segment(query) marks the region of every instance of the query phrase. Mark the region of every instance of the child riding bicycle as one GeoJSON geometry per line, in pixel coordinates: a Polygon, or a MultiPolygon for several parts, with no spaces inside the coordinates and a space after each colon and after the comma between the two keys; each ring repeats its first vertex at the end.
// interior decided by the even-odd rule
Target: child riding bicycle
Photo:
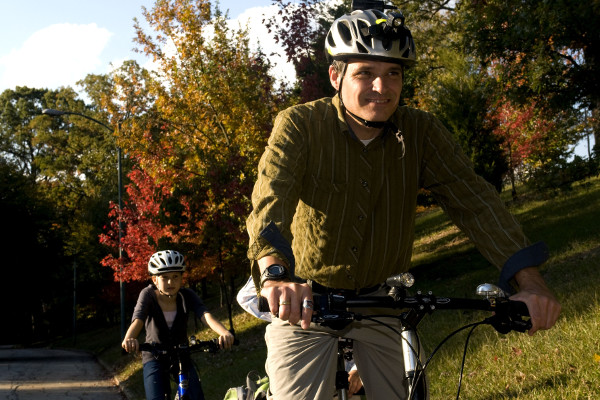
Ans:
{"type": "MultiPolygon", "coordinates": [[[[152,283],[140,292],[132,317],[132,322],[122,343],[122,348],[131,353],[139,351],[139,343],[137,339],[143,327],[146,333],[146,341],[169,346],[174,346],[188,343],[187,334],[188,316],[192,312],[214,331],[220,335],[219,340],[220,347],[230,349],[234,341],[234,337],[215,317],[210,314],[200,298],[195,292],[187,288],[182,288],[182,282],[185,265],[184,257],[181,253],[171,250],[155,252],[151,257],[148,264],[148,270],[151,276],[152,283]]],[[[164,399],[169,390],[169,380],[170,360],[156,359],[150,352],[142,351],[142,358],[145,393],[147,399],[164,399]]],[[[191,399],[198,400],[204,400],[201,384],[194,367],[191,364],[188,372],[189,380],[189,391],[191,399]]]]}

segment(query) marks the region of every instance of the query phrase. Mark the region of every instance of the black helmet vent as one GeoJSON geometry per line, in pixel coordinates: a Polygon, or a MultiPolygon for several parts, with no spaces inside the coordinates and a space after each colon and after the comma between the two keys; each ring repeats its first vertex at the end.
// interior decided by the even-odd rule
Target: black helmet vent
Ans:
{"type": "Polygon", "coordinates": [[[353,40],[352,34],[350,28],[344,20],[344,23],[342,23],[338,24],[338,28],[340,36],[347,46],[351,46],[352,44],[352,38],[353,40]]]}
{"type": "Polygon", "coordinates": [[[331,32],[327,35],[327,41],[329,45],[329,46],[334,47],[336,46],[332,35],[331,32]]]}

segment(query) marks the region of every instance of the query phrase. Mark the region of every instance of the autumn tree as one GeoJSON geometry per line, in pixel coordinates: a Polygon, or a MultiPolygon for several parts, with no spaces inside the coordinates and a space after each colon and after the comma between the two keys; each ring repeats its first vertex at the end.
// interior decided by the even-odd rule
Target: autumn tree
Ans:
{"type": "Polygon", "coordinates": [[[127,195],[122,212],[114,202],[109,215],[112,219],[110,228],[107,232],[100,235],[100,242],[112,248],[118,248],[119,244],[118,230],[120,222],[127,232],[122,239],[121,244],[125,253],[129,255],[129,267],[121,271],[123,266],[117,255],[109,254],[102,260],[102,264],[111,268],[114,272],[115,277],[122,278],[124,282],[137,281],[144,281],[148,280],[147,264],[150,257],[160,245],[166,245],[165,248],[170,247],[164,241],[171,236],[169,226],[160,225],[161,203],[170,197],[169,188],[156,185],[154,179],[135,166],[129,175],[130,182],[127,186],[127,195]]]}
{"type": "Polygon", "coordinates": [[[113,93],[123,99],[118,104],[129,104],[130,117],[123,122],[118,142],[140,168],[132,176],[123,213],[126,222],[124,243],[128,260],[126,276],[140,279],[150,249],[157,250],[167,244],[185,253],[194,279],[214,276],[217,271],[243,271],[242,276],[247,275],[245,219],[250,207],[249,197],[255,178],[256,166],[269,134],[274,113],[287,104],[274,89],[275,83],[269,72],[270,64],[263,53],[250,51],[247,29],[230,30],[222,14],[211,15],[210,2],[185,0],[169,1],[158,0],[151,10],[144,9],[143,14],[154,32],[146,32],[136,23],[138,50],[154,60],[155,72],[149,72],[131,64],[117,71],[111,78],[115,85],[113,93]],[[154,195],[145,199],[144,190],[154,195]],[[134,248],[146,249],[137,253],[134,248]]]}
{"type": "Polygon", "coordinates": [[[326,96],[332,96],[335,92],[330,83],[328,72],[328,64],[324,50],[325,38],[330,26],[335,19],[350,10],[350,1],[338,2],[324,2],[316,0],[303,0],[299,1],[273,0],[273,4],[279,8],[278,14],[263,21],[277,43],[281,45],[285,52],[288,62],[291,62],[295,69],[297,79],[294,85],[294,93],[300,103],[311,101],[326,96]]]}
{"type": "Polygon", "coordinates": [[[515,104],[504,98],[499,101],[490,117],[495,121],[494,134],[502,139],[509,162],[509,176],[514,197],[516,193],[515,182],[523,182],[534,175],[536,170],[543,170],[547,165],[556,163],[567,153],[570,142],[568,131],[573,128],[568,118],[563,115],[555,115],[542,108],[537,104],[521,105],[515,104]]]}
{"type": "MultiPolygon", "coordinates": [[[[540,107],[560,112],[582,108],[591,110],[594,116],[598,116],[600,105],[600,23],[600,8],[596,2],[561,0],[544,1],[526,0],[490,0],[486,1],[458,1],[466,48],[478,56],[485,67],[497,64],[496,70],[500,80],[506,84],[506,93],[511,96],[511,100],[521,104],[530,104],[534,99],[540,107]]],[[[596,123],[594,130],[596,141],[598,143],[600,129],[596,123]]]]}

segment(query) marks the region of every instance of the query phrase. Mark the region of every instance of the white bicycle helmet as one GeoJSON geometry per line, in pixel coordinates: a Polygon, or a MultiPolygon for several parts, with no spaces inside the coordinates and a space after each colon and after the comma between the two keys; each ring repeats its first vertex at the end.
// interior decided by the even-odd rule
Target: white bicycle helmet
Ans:
{"type": "Polygon", "coordinates": [[[386,13],[375,9],[357,10],[343,16],[334,21],[326,37],[325,46],[326,53],[330,60],[346,60],[350,58],[377,59],[384,61],[397,63],[407,66],[413,65],[416,61],[415,45],[410,30],[404,26],[404,16],[398,10],[386,13]]]}
{"type": "Polygon", "coordinates": [[[148,270],[151,275],[157,275],[168,272],[185,272],[185,265],[184,256],[179,252],[171,250],[166,250],[157,252],[152,255],[148,264],[148,270]]]}

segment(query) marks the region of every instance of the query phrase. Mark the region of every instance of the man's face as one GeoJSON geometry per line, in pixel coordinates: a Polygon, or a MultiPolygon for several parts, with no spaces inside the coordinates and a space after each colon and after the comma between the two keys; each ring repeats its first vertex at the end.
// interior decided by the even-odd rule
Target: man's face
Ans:
{"type": "MultiPolygon", "coordinates": [[[[349,60],[342,84],[341,93],[343,103],[347,110],[368,121],[387,121],[396,109],[400,100],[401,91],[403,86],[403,73],[401,65],[379,61],[367,60],[349,60]]],[[[331,66],[329,72],[331,83],[339,92],[341,77],[331,66]]]]}

